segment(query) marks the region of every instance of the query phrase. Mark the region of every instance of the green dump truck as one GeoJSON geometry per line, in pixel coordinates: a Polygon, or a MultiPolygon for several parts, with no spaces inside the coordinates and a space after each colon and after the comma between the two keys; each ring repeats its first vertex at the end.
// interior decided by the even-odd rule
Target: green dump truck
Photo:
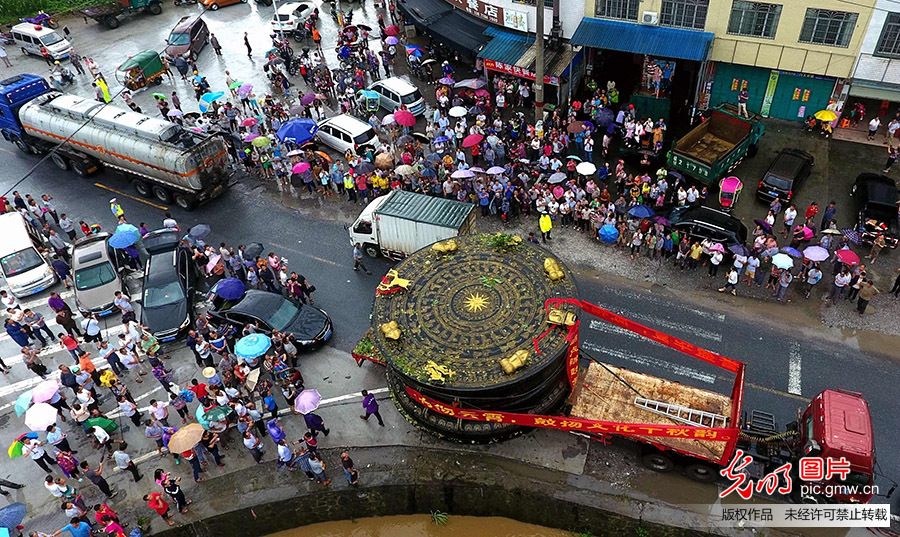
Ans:
{"type": "Polygon", "coordinates": [[[144,12],[154,15],[159,15],[162,11],[162,0],[116,0],[118,1],[105,3],[77,11],[86,19],[90,18],[95,20],[110,29],[114,29],[119,27],[123,18],[127,17],[135,13],[144,12]]]}
{"type": "Polygon", "coordinates": [[[759,140],[764,132],[764,126],[759,115],[751,112],[749,118],[744,118],[739,114],[736,106],[723,103],[711,110],[709,117],[676,142],[668,154],[667,160],[669,168],[699,181],[704,184],[711,185],[732,170],[747,156],[752,157],[757,153],[759,140]]]}

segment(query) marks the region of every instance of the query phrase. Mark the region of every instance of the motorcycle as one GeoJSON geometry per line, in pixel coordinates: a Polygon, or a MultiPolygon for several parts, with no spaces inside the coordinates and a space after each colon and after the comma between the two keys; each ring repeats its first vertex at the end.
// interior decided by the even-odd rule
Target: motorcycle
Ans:
{"type": "Polygon", "coordinates": [[[59,27],[58,23],[48,14],[41,10],[36,16],[28,18],[24,18],[20,19],[20,22],[27,23],[44,26],[53,29],[58,29],[59,27]]]}
{"type": "Polygon", "coordinates": [[[57,65],[52,69],[50,71],[52,75],[58,76],[60,80],[63,85],[69,85],[74,84],[75,80],[74,74],[66,67],[61,65],[57,65]]]}
{"type": "Polygon", "coordinates": [[[197,4],[198,0],[174,0],[174,4],[175,6],[197,4]]]}

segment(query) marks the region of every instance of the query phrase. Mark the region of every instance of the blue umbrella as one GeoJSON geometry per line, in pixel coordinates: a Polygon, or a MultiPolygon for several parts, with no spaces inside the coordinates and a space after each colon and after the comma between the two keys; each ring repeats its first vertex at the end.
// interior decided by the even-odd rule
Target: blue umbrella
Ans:
{"type": "Polygon", "coordinates": [[[799,251],[789,246],[786,246],[781,248],[781,252],[786,253],[791,256],[793,257],[802,258],[803,254],[799,251]]]}
{"type": "Polygon", "coordinates": [[[14,405],[14,409],[17,416],[22,416],[33,403],[32,398],[32,390],[27,390],[18,396],[14,405]]]}
{"type": "Polygon", "coordinates": [[[417,57],[421,57],[424,53],[421,47],[417,45],[406,45],[406,51],[407,55],[411,55],[417,57]]]}
{"type": "Polygon", "coordinates": [[[10,530],[21,524],[27,513],[27,509],[24,503],[17,502],[8,505],[0,509],[0,527],[10,529],[10,530]]]}
{"type": "Polygon", "coordinates": [[[598,127],[605,127],[609,125],[614,123],[615,115],[614,111],[610,108],[602,107],[597,110],[593,116],[594,121],[598,127]]]}
{"type": "Polygon", "coordinates": [[[271,347],[271,340],[265,334],[255,333],[246,336],[240,339],[235,346],[235,354],[240,357],[248,359],[256,358],[264,354],[271,347]]]}
{"type": "Polygon", "coordinates": [[[616,241],[619,235],[619,233],[615,226],[607,224],[601,227],[598,233],[599,238],[604,242],[608,243],[612,243],[616,241]]]}
{"type": "Polygon", "coordinates": [[[637,205],[628,210],[628,214],[636,218],[648,218],[655,215],[655,212],[651,208],[644,205],[637,205]]]}
{"type": "Polygon", "coordinates": [[[420,173],[420,175],[427,177],[433,176],[437,176],[435,170],[425,167],[420,173]]]}
{"type": "Polygon", "coordinates": [[[208,109],[211,103],[224,96],[224,92],[213,92],[202,95],[199,101],[198,106],[201,111],[205,113],[208,109]]]}
{"type": "Polygon", "coordinates": [[[445,136],[439,136],[433,139],[433,143],[445,143],[449,141],[449,138],[445,136]]]}
{"type": "Polygon", "coordinates": [[[345,58],[343,59],[349,58],[351,51],[350,47],[345,45],[341,49],[338,53],[339,58],[345,58]]]}
{"type": "Polygon", "coordinates": [[[318,126],[315,121],[307,118],[297,118],[286,121],[277,132],[276,135],[282,142],[291,142],[297,144],[303,144],[313,139],[318,130],[318,126]]]}
{"type": "Polygon", "coordinates": [[[246,291],[246,285],[238,278],[231,277],[220,281],[216,287],[216,295],[226,300],[233,300],[243,297],[246,291]]]}
{"type": "Polygon", "coordinates": [[[137,227],[136,227],[131,224],[123,223],[125,224],[119,224],[116,229],[116,232],[133,232],[140,233],[137,227]]]}
{"type": "Polygon", "coordinates": [[[122,249],[134,245],[141,237],[139,231],[135,230],[134,231],[126,229],[126,230],[117,231],[109,240],[109,245],[117,249],[122,249]]]}

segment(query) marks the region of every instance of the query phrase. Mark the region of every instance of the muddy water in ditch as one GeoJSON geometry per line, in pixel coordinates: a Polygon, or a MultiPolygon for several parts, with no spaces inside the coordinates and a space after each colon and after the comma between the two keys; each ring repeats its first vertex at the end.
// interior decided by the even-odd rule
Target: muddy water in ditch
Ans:
{"type": "Polygon", "coordinates": [[[450,515],[446,525],[438,525],[431,521],[431,515],[404,515],[398,516],[379,517],[314,524],[269,535],[268,537],[461,537],[575,537],[574,533],[519,522],[501,517],[471,517],[450,515]]]}

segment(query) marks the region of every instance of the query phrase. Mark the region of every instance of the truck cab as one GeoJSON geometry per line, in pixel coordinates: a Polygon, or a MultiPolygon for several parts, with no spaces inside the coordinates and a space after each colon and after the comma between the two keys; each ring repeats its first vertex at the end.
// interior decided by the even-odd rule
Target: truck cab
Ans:
{"type": "Polygon", "coordinates": [[[380,196],[369,202],[349,229],[349,235],[351,246],[355,246],[356,242],[362,244],[363,249],[366,254],[371,257],[378,257],[380,253],[380,248],[378,242],[377,219],[376,212],[379,207],[387,200],[388,196],[380,196]]]}
{"type": "Polygon", "coordinates": [[[27,74],[13,76],[0,81],[0,134],[4,139],[13,143],[22,150],[28,152],[28,147],[24,140],[22,128],[18,118],[18,108],[35,97],[52,91],[47,82],[39,76],[27,74]]]}
{"type": "MultiPolygon", "coordinates": [[[[867,503],[872,496],[871,492],[863,492],[862,488],[873,483],[875,461],[873,432],[868,405],[860,393],[841,390],[825,390],[813,399],[801,416],[799,426],[802,445],[801,456],[839,459],[844,456],[850,463],[851,470],[846,479],[823,480],[820,484],[832,488],[833,492],[827,500],[842,503],[867,503]],[[845,490],[845,487],[856,487],[855,491],[845,490]]],[[[800,498],[804,501],[819,501],[815,498],[800,498]]]]}

